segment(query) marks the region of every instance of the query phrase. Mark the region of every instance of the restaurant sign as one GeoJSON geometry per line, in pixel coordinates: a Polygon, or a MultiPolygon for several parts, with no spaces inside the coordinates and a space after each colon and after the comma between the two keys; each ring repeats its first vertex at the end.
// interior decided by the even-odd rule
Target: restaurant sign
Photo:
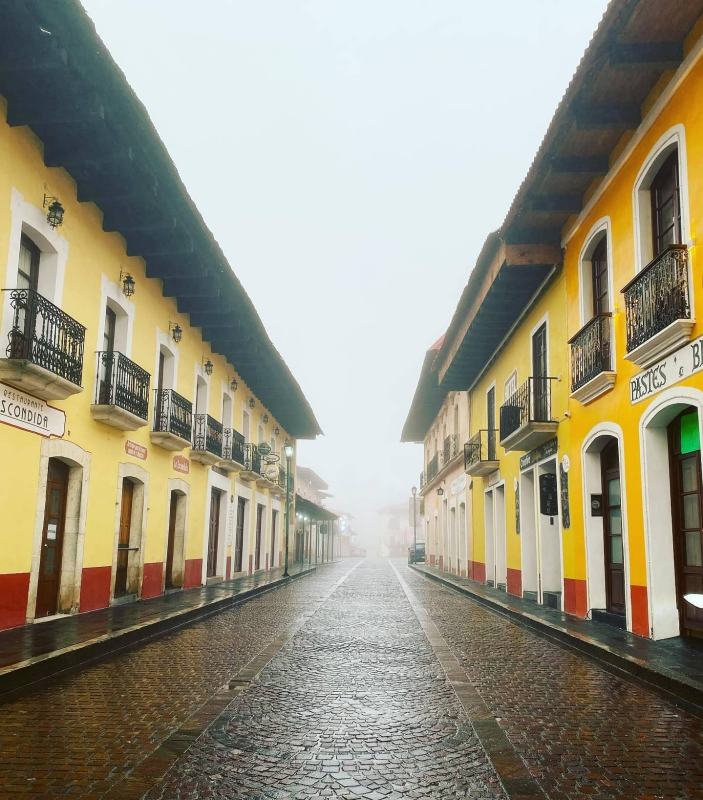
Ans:
{"type": "Polygon", "coordinates": [[[127,439],[125,443],[125,450],[126,454],[141,460],[146,460],[148,453],[147,448],[140,444],[127,439]]]}
{"type": "Polygon", "coordinates": [[[66,416],[64,412],[50,406],[42,400],[7,385],[0,383],[0,422],[44,436],[53,436],[62,437],[65,432],[65,424],[66,416]]]}
{"type": "Polygon", "coordinates": [[[174,455],[172,464],[174,470],[183,474],[189,474],[190,461],[186,457],[179,455],[174,455]]]}
{"type": "Polygon", "coordinates": [[[635,404],[650,397],[666,388],[703,370],[703,336],[686,344],[678,350],[635,376],[630,381],[630,395],[631,403],[635,404]]]}

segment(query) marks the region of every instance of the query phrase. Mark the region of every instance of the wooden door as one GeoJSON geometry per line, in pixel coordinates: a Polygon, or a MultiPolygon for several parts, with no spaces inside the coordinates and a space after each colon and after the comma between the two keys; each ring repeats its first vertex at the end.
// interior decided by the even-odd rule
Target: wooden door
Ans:
{"type": "Polygon", "coordinates": [[[103,352],[100,359],[99,372],[99,404],[110,404],[114,403],[112,382],[114,377],[113,372],[114,367],[113,360],[115,358],[114,353],[116,322],[116,313],[108,306],[106,306],[103,336],[103,352]]]}
{"type": "Polygon", "coordinates": [[[669,427],[670,473],[672,496],[672,513],[677,599],[682,635],[703,635],[703,610],[696,608],[684,599],[685,594],[703,594],[703,490],[701,476],[701,455],[697,412],[689,409],[674,420],[669,427]]]}
{"type": "MultiPolygon", "coordinates": [[[[36,325],[36,306],[30,297],[18,299],[17,316],[17,333],[11,341],[11,357],[24,358],[30,356],[36,325]]],[[[39,248],[24,233],[21,237],[16,289],[37,292],[38,284],[40,253],[39,248]]]]}
{"type": "Polygon", "coordinates": [[[275,562],[276,544],[276,540],[278,512],[277,510],[272,510],[271,521],[271,530],[270,561],[270,565],[272,569],[275,562]]]}
{"type": "Polygon", "coordinates": [[[608,271],[607,252],[607,237],[603,236],[593,252],[591,259],[592,296],[593,300],[593,316],[597,316],[609,312],[609,306],[608,271]]]}
{"type": "Polygon", "coordinates": [[[69,469],[67,465],[55,459],[50,459],[48,469],[44,520],[43,526],[35,614],[36,617],[50,616],[57,613],[61,568],[69,469]]]}
{"type": "Polygon", "coordinates": [[[619,467],[618,442],[614,441],[606,446],[601,453],[604,535],[604,555],[607,611],[621,615],[625,615],[625,593],[624,556],[621,501],[621,481],[619,467]]]}
{"type": "Polygon", "coordinates": [[[264,508],[261,504],[257,504],[256,531],[255,556],[255,570],[260,569],[261,557],[262,536],[263,514],[264,508]]]}
{"type": "Polygon", "coordinates": [[[533,410],[531,419],[535,421],[549,421],[549,401],[547,376],[548,372],[547,363],[547,328],[545,322],[535,333],[532,338],[532,360],[533,384],[532,388],[533,396],[533,410]]]}
{"type": "Polygon", "coordinates": [[[134,485],[129,479],[124,479],[122,485],[122,491],[118,545],[114,596],[118,597],[127,593],[127,582],[130,545],[132,510],[133,504],[134,485]]]}
{"type": "Polygon", "coordinates": [[[676,149],[664,162],[652,182],[650,188],[652,226],[653,246],[654,259],[671,245],[681,243],[681,217],[679,189],[678,153],[676,149]]]}
{"type": "Polygon", "coordinates": [[[241,572],[243,567],[243,545],[246,501],[243,497],[239,497],[238,501],[236,527],[235,546],[235,572],[241,572]]]}
{"type": "Polygon", "coordinates": [[[211,491],[208,546],[207,563],[207,577],[215,577],[217,573],[217,559],[219,536],[219,528],[221,493],[213,488],[211,491]]]}
{"type": "Polygon", "coordinates": [[[173,582],[173,565],[175,545],[177,511],[178,509],[179,496],[177,492],[172,491],[170,497],[170,504],[168,533],[167,552],[165,572],[165,587],[168,589],[175,588],[173,582]]]}

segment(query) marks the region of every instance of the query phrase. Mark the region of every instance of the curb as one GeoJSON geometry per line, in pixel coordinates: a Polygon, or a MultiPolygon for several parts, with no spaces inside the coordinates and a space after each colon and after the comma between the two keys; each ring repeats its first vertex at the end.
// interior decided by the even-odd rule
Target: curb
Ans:
{"type": "Polygon", "coordinates": [[[10,699],[42,682],[68,671],[137,645],[223,611],[314,572],[315,567],[228,596],[205,602],[201,605],[182,611],[175,611],[161,617],[113,632],[11,665],[0,672],[0,702],[10,699]]]}
{"type": "Polygon", "coordinates": [[[703,687],[688,682],[685,678],[655,669],[624,653],[619,653],[608,647],[584,636],[578,636],[544,620],[516,610],[498,601],[473,591],[467,587],[413,565],[408,565],[417,573],[446,587],[466,596],[477,603],[548,640],[587,657],[614,674],[634,680],[650,689],[662,694],[670,701],[703,719],[703,687]]]}

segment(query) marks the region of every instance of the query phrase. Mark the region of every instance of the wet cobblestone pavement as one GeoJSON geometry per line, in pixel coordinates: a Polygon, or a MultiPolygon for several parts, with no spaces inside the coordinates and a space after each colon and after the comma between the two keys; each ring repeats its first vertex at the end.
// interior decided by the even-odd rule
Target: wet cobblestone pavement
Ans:
{"type": "Polygon", "coordinates": [[[545,639],[405,568],[404,575],[487,705],[551,800],[574,800],[578,798],[645,800],[664,798],[703,798],[703,722],[650,690],[604,670],[596,664],[545,639]]]}
{"type": "Polygon", "coordinates": [[[387,562],[366,562],[354,571],[262,672],[250,689],[237,699],[156,788],[147,795],[150,800],[178,798],[364,798],[371,800],[403,798],[498,798],[504,796],[497,777],[394,574],[387,562]]]}
{"type": "Polygon", "coordinates": [[[505,798],[498,774],[516,799],[538,796],[517,773],[526,765],[551,800],[703,798],[703,722],[640,685],[621,678],[413,572],[401,562],[346,562],[330,566],[280,589],[53,682],[0,707],[0,798],[61,798],[132,800],[146,791],[145,800],[352,798],[505,798]]]}

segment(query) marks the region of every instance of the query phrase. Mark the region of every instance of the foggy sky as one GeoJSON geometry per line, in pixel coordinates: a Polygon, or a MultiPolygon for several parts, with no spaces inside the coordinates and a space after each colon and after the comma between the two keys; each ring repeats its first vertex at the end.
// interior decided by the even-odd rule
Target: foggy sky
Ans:
{"type": "Polygon", "coordinates": [[[398,443],[426,348],[445,330],[486,234],[500,224],[607,2],[603,0],[505,0],[488,3],[471,0],[199,0],[82,0],[99,33],[150,114],[197,205],[259,311],[271,337],[303,387],[326,435],[299,448],[299,462],[313,468],[330,483],[333,507],[353,513],[369,540],[378,533],[376,509],[403,500],[422,469],[421,447],[398,443]]]}

